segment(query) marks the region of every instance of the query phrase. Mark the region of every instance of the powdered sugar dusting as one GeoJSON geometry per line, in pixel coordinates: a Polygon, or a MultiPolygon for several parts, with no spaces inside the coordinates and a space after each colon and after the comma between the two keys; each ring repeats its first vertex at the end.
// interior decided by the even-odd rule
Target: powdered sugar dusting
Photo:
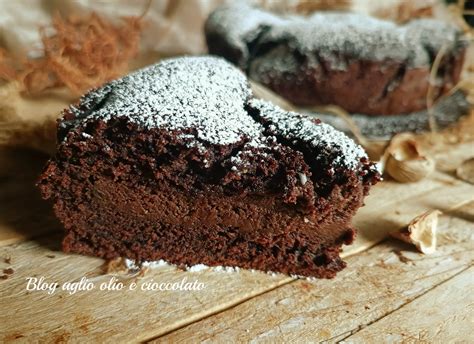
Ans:
{"type": "Polygon", "coordinates": [[[233,61],[242,65],[249,56],[246,46],[247,42],[256,39],[259,33],[259,28],[264,26],[281,24],[285,21],[270,13],[256,8],[252,9],[252,15],[248,16],[248,12],[251,8],[246,4],[239,2],[235,2],[235,4],[228,6],[223,6],[214,11],[208,19],[206,23],[206,32],[212,32],[217,35],[223,37],[225,36],[231,46],[242,54],[239,58],[240,61],[233,61]]]}
{"type": "Polygon", "coordinates": [[[332,12],[318,12],[310,16],[280,16],[243,4],[238,4],[220,8],[213,13],[208,21],[206,28],[208,33],[219,35],[225,38],[227,44],[240,51],[240,61],[233,61],[246,66],[248,56],[253,55],[248,49],[257,38],[259,46],[264,46],[268,43],[274,45],[283,42],[308,57],[314,57],[315,52],[326,60],[331,62],[332,67],[336,69],[343,69],[345,64],[344,58],[364,59],[378,61],[389,59],[406,62],[408,66],[416,66],[429,65],[432,56],[443,46],[452,50],[459,42],[460,30],[454,25],[437,20],[429,19],[414,20],[405,25],[398,25],[392,22],[354,13],[332,12]]]}
{"type": "Polygon", "coordinates": [[[276,26],[269,30],[262,40],[262,45],[267,41],[277,42],[284,39],[289,41],[302,53],[309,56],[317,51],[322,58],[333,63],[338,70],[345,57],[378,61],[389,59],[406,62],[408,66],[418,66],[429,65],[432,52],[438,51],[444,43],[448,49],[452,49],[456,42],[457,31],[454,26],[435,20],[416,20],[402,26],[391,22],[353,13],[316,13],[310,17],[306,18],[300,17],[287,21],[285,25],[276,26]]]}
{"type": "MultiPolygon", "coordinates": [[[[430,130],[429,123],[429,115],[427,109],[409,114],[384,115],[378,116],[359,114],[351,114],[351,118],[360,130],[363,135],[371,139],[385,140],[389,139],[395,134],[401,132],[421,132],[430,130]]],[[[468,113],[470,105],[461,91],[458,91],[448,97],[441,98],[434,106],[431,110],[433,118],[439,128],[444,128],[458,121],[458,119],[468,113]]],[[[321,120],[331,125],[337,129],[351,135],[351,130],[346,121],[340,117],[334,115],[322,113],[315,113],[302,109],[303,113],[321,120]]]]}
{"type": "Polygon", "coordinates": [[[360,160],[368,157],[361,146],[357,144],[351,139],[341,132],[335,129],[331,126],[323,123],[316,123],[308,117],[303,115],[292,112],[288,112],[269,102],[259,99],[252,99],[249,105],[259,110],[262,118],[270,123],[274,132],[285,137],[290,140],[296,140],[309,143],[321,153],[326,152],[330,155],[330,153],[335,151],[341,154],[336,154],[335,159],[332,163],[338,166],[344,166],[351,169],[357,169],[360,165],[360,160]]]}
{"type": "MultiPolygon", "coordinates": [[[[177,270],[178,266],[161,259],[156,261],[148,261],[138,262],[131,259],[125,258],[124,262],[127,269],[134,271],[140,270],[142,268],[158,269],[165,268],[173,268],[177,270]]],[[[240,272],[240,268],[236,266],[210,266],[203,264],[198,264],[190,266],[185,266],[186,271],[193,273],[197,273],[209,270],[210,271],[220,273],[236,273],[240,272]]]]}
{"type": "Polygon", "coordinates": [[[172,130],[180,130],[191,129],[196,130],[197,139],[213,144],[225,145],[238,142],[246,138],[260,136],[261,127],[245,112],[244,105],[251,94],[246,78],[241,72],[222,59],[213,57],[185,57],[170,59],[128,75],[84,96],[79,108],[71,108],[72,112],[82,120],[92,118],[106,120],[124,115],[131,121],[147,128],[166,128],[172,130]],[[97,103],[101,107],[94,109],[97,103]]]}
{"type": "MultiPolygon", "coordinates": [[[[169,263],[163,260],[151,261],[145,261],[140,263],[136,261],[131,259],[125,258],[124,261],[126,268],[132,271],[137,271],[143,268],[156,269],[158,270],[163,268],[167,268],[178,269],[177,265],[169,263]]],[[[205,271],[209,272],[220,273],[239,273],[241,270],[241,268],[234,266],[210,266],[203,264],[198,264],[194,265],[185,267],[186,271],[192,273],[201,273],[205,271]]],[[[291,274],[290,277],[297,279],[305,279],[309,281],[315,281],[318,280],[314,277],[308,277],[299,275],[291,274]]],[[[263,273],[265,273],[273,278],[280,277],[284,274],[272,271],[267,271],[263,273]]],[[[251,273],[263,272],[259,270],[251,269],[249,270],[245,270],[251,273]]]]}
{"type": "Polygon", "coordinates": [[[139,263],[133,260],[125,258],[124,261],[126,267],[130,270],[134,271],[139,270],[142,268],[148,268],[157,269],[170,267],[170,265],[165,261],[161,259],[156,261],[147,261],[139,263]]]}
{"type": "Polygon", "coordinates": [[[253,99],[251,90],[244,75],[236,68],[222,59],[211,57],[184,57],[164,61],[112,82],[97,90],[91,92],[83,97],[78,107],[70,107],[76,117],[72,122],[73,127],[86,123],[90,119],[106,121],[118,117],[125,117],[130,121],[146,128],[163,128],[174,131],[189,145],[205,151],[204,143],[222,145],[243,142],[242,149],[230,158],[233,167],[245,167],[245,162],[257,159],[263,162],[271,152],[281,146],[272,135],[264,134],[264,127],[247,112],[247,106],[258,108],[262,113],[262,117],[272,121],[276,127],[279,135],[308,142],[318,149],[315,154],[325,154],[336,157],[330,163],[334,165],[356,170],[360,167],[359,159],[366,156],[364,151],[344,134],[325,124],[316,124],[307,116],[287,112],[265,101],[253,99]]]}

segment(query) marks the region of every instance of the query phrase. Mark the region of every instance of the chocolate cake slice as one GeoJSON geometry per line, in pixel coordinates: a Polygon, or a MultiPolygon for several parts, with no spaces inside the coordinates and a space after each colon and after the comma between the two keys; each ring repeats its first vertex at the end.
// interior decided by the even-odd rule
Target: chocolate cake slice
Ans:
{"type": "Polygon", "coordinates": [[[370,115],[395,115],[406,114],[426,109],[427,95],[430,84],[430,75],[436,56],[442,52],[435,80],[432,86],[433,101],[448,93],[459,81],[468,42],[461,29],[452,24],[433,19],[417,19],[402,25],[360,14],[339,12],[316,12],[310,16],[279,15],[238,2],[229,5],[221,6],[210,15],[205,26],[206,39],[210,53],[222,56],[243,69],[250,78],[268,87],[297,105],[310,106],[331,104],[339,106],[351,113],[370,115]]]}
{"type": "Polygon", "coordinates": [[[239,70],[220,58],[208,57],[185,57],[167,60],[111,82],[83,96],[78,104],[67,109],[59,123],[57,153],[49,162],[39,181],[43,197],[53,202],[55,212],[67,231],[62,245],[65,251],[107,258],[125,257],[137,261],[152,261],[162,259],[182,267],[198,264],[232,266],[301,275],[330,278],[345,265],[339,256],[341,245],[352,243],[355,233],[350,220],[379,175],[361,147],[331,127],[298,114],[286,112],[265,101],[254,99],[245,77],[239,70]]]}

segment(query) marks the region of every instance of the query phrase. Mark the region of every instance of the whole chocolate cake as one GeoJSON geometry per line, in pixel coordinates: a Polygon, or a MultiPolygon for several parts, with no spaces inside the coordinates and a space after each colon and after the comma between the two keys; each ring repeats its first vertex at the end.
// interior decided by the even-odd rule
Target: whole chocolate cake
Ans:
{"type": "Polygon", "coordinates": [[[447,93],[459,80],[467,44],[462,38],[462,31],[453,25],[432,19],[418,19],[402,25],[354,13],[319,12],[307,17],[299,16],[279,16],[241,3],[219,8],[208,17],[205,28],[207,43],[210,53],[222,56],[240,67],[254,80],[267,86],[296,104],[306,106],[331,104],[340,106],[349,112],[369,115],[404,114],[425,109],[431,69],[438,53],[443,50],[433,89],[434,100],[447,93]]]}
{"type": "Polygon", "coordinates": [[[350,222],[372,185],[380,178],[361,147],[340,132],[327,125],[298,114],[286,112],[267,102],[253,98],[245,76],[236,68],[218,57],[190,57],[166,60],[112,82],[83,96],[78,104],[67,109],[59,123],[57,153],[49,162],[39,181],[43,197],[53,202],[56,215],[62,222],[67,232],[62,245],[65,251],[107,258],[124,257],[138,261],[164,260],[182,266],[199,264],[242,267],[300,275],[331,278],[346,265],[339,257],[341,245],[352,243],[355,232],[350,222]]]}

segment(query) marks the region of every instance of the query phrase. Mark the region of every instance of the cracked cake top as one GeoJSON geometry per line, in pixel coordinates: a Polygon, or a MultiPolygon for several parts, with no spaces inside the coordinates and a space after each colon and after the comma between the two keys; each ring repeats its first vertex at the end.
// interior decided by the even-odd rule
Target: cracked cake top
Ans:
{"type": "Polygon", "coordinates": [[[79,127],[92,120],[106,121],[119,117],[146,128],[160,128],[172,131],[186,140],[194,140],[198,146],[206,144],[223,146],[245,141],[254,146],[264,146],[269,144],[269,138],[283,137],[288,140],[308,143],[314,150],[315,154],[331,156],[330,163],[335,166],[356,170],[362,169],[362,162],[368,159],[363,149],[347,136],[328,125],[313,120],[303,115],[285,111],[266,101],[254,99],[246,78],[242,72],[221,58],[204,56],[202,57],[185,57],[169,59],[135,72],[92,91],[82,97],[78,105],[70,107],[69,112],[73,114],[73,119],[64,119],[60,126],[69,129],[79,127]]]}

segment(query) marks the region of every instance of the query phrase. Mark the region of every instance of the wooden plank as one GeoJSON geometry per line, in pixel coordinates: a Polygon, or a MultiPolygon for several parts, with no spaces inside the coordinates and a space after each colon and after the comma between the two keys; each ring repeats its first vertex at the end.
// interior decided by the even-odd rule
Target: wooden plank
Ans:
{"type": "Polygon", "coordinates": [[[440,223],[437,237],[439,246],[450,245],[460,243],[473,243],[474,235],[474,202],[467,204],[462,207],[445,212],[443,216],[440,217],[440,223]]]}
{"type": "Polygon", "coordinates": [[[411,184],[401,184],[394,181],[387,181],[380,185],[376,185],[365,201],[366,205],[358,211],[353,221],[355,227],[359,229],[356,245],[350,246],[344,248],[347,255],[355,254],[367,249],[384,239],[388,233],[402,228],[408,224],[412,219],[428,210],[437,209],[446,212],[468,203],[474,200],[474,186],[454,178],[447,174],[436,172],[430,178],[411,184]]]}
{"type": "Polygon", "coordinates": [[[56,120],[64,109],[70,104],[76,101],[77,97],[72,94],[65,88],[52,89],[42,94],[33,97],[22,94],[17,82],[11,82],[0,84],[0,146],[18,147],[22,147],[36,150],[50,154],[55,151],[56,120]]]}
{"type": "MultiPolygon", "coordinates": [[[[436,286],[458,274],[470,266],[474,258],[471,238],[474,224],[461,217],[452,218],[441,216],[439,230],[443,238],[443,244],[435,254],[428,256],[417,253],[409,246],[392,240],[388,240],[363,253],[347,259],[349,267],[337,276],[335,280],[310,282],[299,280],[261,295],[212,317],[208,318],[156,339],[155,342],[174,342],[181,343],[206,341],[215,342],[226,342],[238,337],[241,342],[307,342],[326,341],[333,342],[343,339],[352,333],[403,307],[436,286]],[[455,236],[448,236],[453,230],[457,232],[455,236]]],[[[474,215],[474,204],[470,204],[463,208],[462,213],[474,215]]],[[[450,307],[450,301],[444,301],[445,307],[450,307]]]]}
{"type": "Polygon", "coordinates": [[[48,157],[42,154],[25,150],[6,150],[0,150],[0,245],[6,245],[42,235],[57,230],[61,228],[54,216],[50,204],[42,200],[35,185],[37,178],[44,166],[48,157]]]}
{"type": "Polygon", "coordinates": [[[43,237],[35,241],[30,241],[0,248],[0,276],[2,270],[12,268],[13,274],[4,274],[8,279],[0,279],[0,343],[19,338],[26,342],[35,341],[53,342],[58,341],[103,342],[126,342],[142,340],[162,334],[230,307],[292,280],[284,275],[271,276],[261,272],[242,271],[235,273],[216,272],[208,271],[201,273],[184,272],[168,266],[151,271],[143,277],[117,276],[127,287],[135,280],[141,286],[152,281],[159,282],[179,283],[185,278],[189,281],[197,280],[205,285],[205,289],[197,291],[145,291],[139,290],[103,291],[98,290],[101,283],[109,281],[112,276],[103,274],[101,259],[76,255],[67,255],[58,251],[59,237],[43,237]],[[38,277],[45,276],[47,282],[57,282],[63,285],[68,281],[79,281],[84,275],[96,285],[97,289],[79,292],[70,296],[67,291],[57,290],[51,295],[46,292],[26,290],[27,277],[38,277]]]}
{"type": "Polygon", "coordinates": [[[451,342],[462,343],[472,343],[474,339],[472,330],[474,325],[474,287],[474,266],[457,275],[447,282],[438,286],[399,310],[392,313],[368,327],[345,339],[343,343],[379,343],[383,342],[402,343],[447,343],[451,342]]]}
{"type": "Polygon", "coordinates": [[[443,145],[442,148],[435,150],[431,153],[432,158],[436,160],[436,166],[438,170],[448,172],[452,172],[464,161],[474,157],[474,142],[466,142],[460,143],[456,145],[456,149],[451,149],[452,147],[448,145],[443,145]]]}

